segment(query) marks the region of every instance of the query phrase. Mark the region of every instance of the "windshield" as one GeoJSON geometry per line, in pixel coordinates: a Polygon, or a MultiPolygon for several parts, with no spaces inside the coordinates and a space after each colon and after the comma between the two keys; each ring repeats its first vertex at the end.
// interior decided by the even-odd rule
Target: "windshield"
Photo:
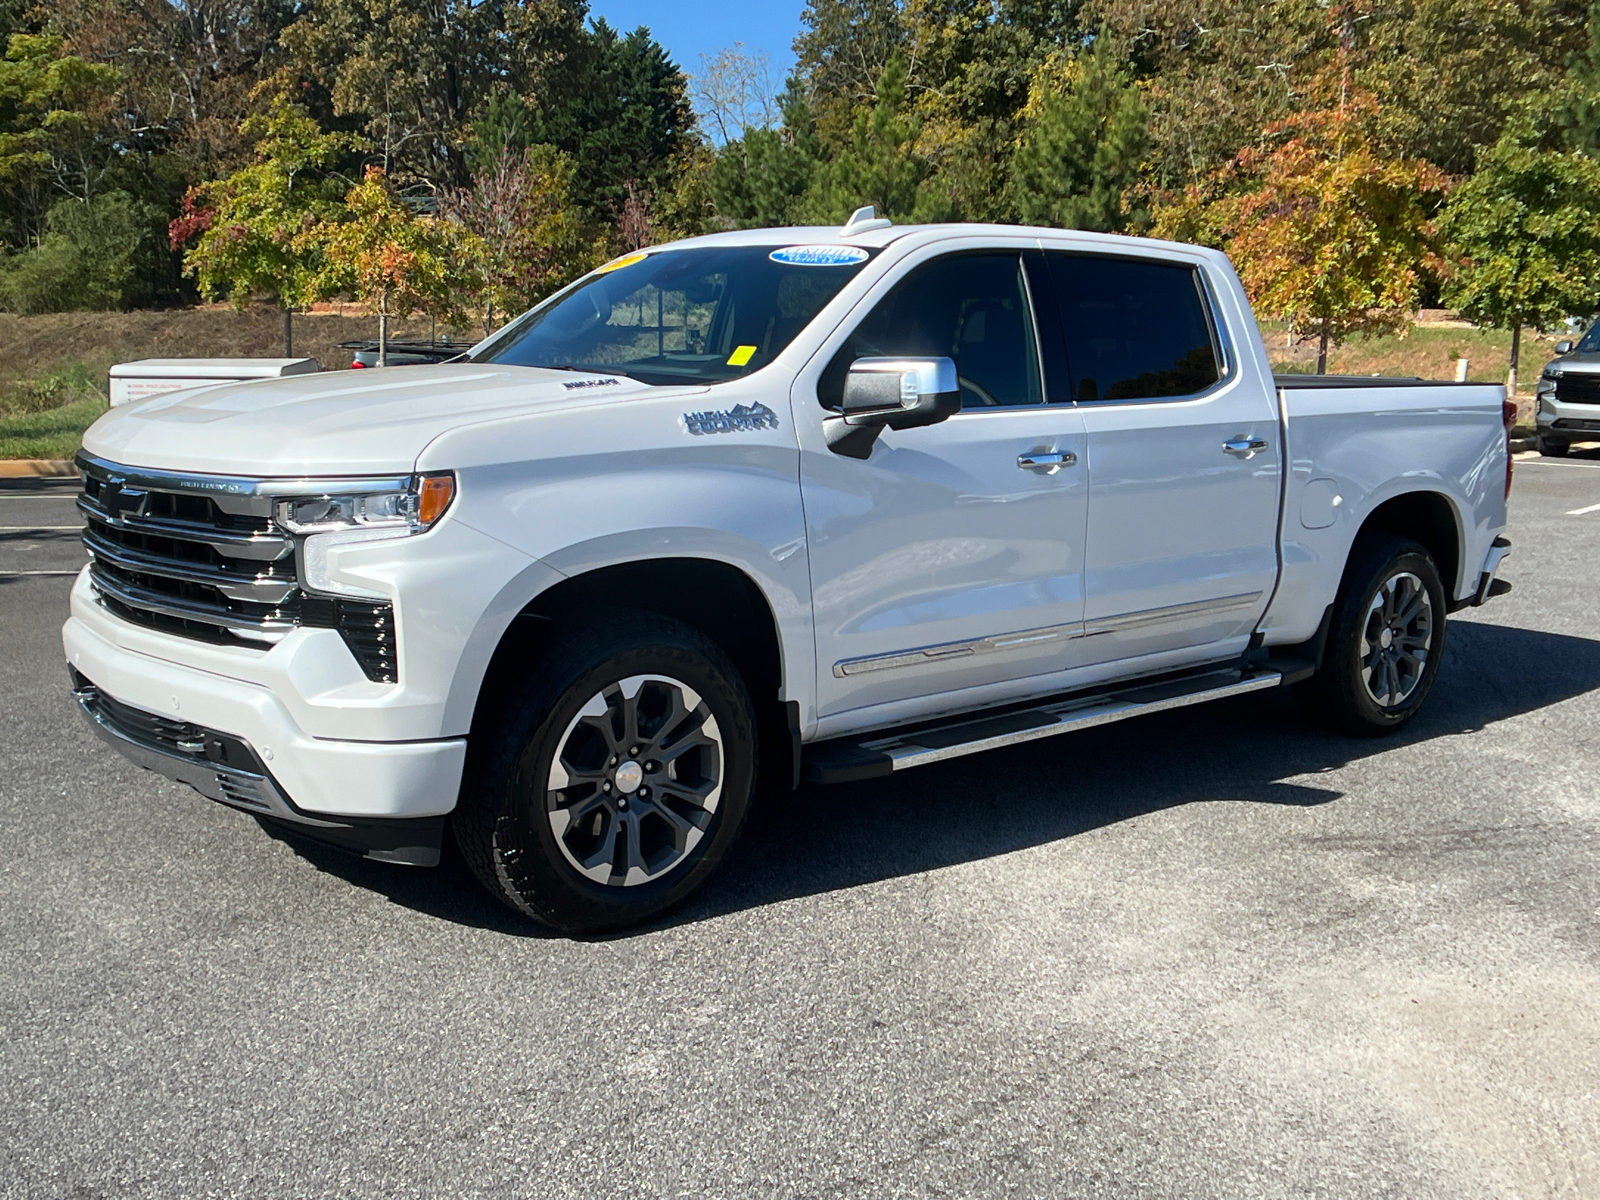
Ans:
{"type": "Polygon", "coordinates": [[[1587,331],[1574,348],[1576,352],[1587,353],[1600,352],[1600,322],[1587,331]]]}
{"type": "Polygon", "coordinates": [[[624,374],[651,384],[720,383],[755,371],[775,358],[871,257],[869,251],[835,244],[799,247],[743,246],[666,250],[626,256],[517,319],[504,333],[470,358],[474,361],[526,366],[569,368],[624,374]]]}

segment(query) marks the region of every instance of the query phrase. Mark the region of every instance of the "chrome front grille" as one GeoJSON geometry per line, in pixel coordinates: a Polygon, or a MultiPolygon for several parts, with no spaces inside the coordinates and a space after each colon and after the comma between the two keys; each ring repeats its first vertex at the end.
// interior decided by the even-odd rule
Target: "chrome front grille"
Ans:
{"type": "Polygon", "coordinates": [[[304,593],[297,574],[295,538],[275,524],[271,515],[278,494],[317,489],[318,481],[270,481],[127,468],[82,454],[76,459],[85,483],[77,504],[86,521],[83,541],[91,559],[90,578],[102,606],[122,619],[171,634],[212,642],[266,648],[299,625],[336,629],[369,679],[383,683],[399,679],[394,613],[390,603],[304,593]]]}
{"type": "MultiPolygon", "coordinates": [[[[91,577],[106,606],[123,618],[184,636],[259,645],[275,640],[298,624],[299,591],[292,538],[272,525],[269,496],[202,491],[207,477],[158,477],[149,472],[119,472],[114,466],[80,456],[85,485],[77,503],[87,522],[83,541],[91,557],[91,577]]],[[[234,485],[248,490],[248,480],[234,485]]]]}

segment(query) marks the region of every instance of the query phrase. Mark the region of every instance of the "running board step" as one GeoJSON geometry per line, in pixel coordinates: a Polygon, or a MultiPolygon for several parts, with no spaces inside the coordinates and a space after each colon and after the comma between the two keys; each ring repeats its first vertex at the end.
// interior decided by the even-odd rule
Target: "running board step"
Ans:
{"type": "Polygon", "coordinates": [[[804,748],[804,777],[816,783],[844,783],[873,778],[932,763],[1154,713],[1277,687],[1284,681],[1279,670],[1253,669],[1242,673],[1236,668],[1087,696],[1071,697],[996,715],[966,716],[901,732],[887,731],[820,742],[804,748]]]}

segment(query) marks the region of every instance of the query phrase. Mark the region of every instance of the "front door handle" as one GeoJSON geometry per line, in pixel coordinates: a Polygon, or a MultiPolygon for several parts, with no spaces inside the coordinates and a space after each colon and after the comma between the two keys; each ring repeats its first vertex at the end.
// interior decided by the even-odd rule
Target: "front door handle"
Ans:
{"type": "Polygon", "coordinates": [[[1266,449],[1268,445],[1266,439],[1240,437],[1226,441],[1221,445],[1225,452],[1232,455],[1246,459],[1250,459],[1257,453],[1266,449]]]}
{"type": "Polygon", "coordinates": [[[1063,467],[1075,465],[1077,458],[1076,453],[1069,451],[1061,452],[1036,452],[1019,456],[1017,460],[1018,467],[1025,470],[1041,470],[1048,474],[1053,474],[1063,467]]]}

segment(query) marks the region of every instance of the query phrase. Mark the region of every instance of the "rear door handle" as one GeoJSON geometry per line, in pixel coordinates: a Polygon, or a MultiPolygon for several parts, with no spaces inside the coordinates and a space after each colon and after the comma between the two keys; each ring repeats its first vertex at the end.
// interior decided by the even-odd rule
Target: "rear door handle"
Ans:
{"type": "Polygon", "coordinates": [[[1226,441],[1222,445],[1223,450],[1229,454],[1246,459],[1250,459],[1258,452],[1265,450],[1268,445],[1266,439],[1240,437],[1226,441]]]}
{"type": "Polygon", "coordinates": [[[1025,470],[1043,471],[1048,474],[1053,474],[1062,467],[1075,465],[1077,458],[1075,452],[1065,451],[1063,452],[1036,452],[1019,456],[1017,460],[1018,467],[1025,470]]]}

